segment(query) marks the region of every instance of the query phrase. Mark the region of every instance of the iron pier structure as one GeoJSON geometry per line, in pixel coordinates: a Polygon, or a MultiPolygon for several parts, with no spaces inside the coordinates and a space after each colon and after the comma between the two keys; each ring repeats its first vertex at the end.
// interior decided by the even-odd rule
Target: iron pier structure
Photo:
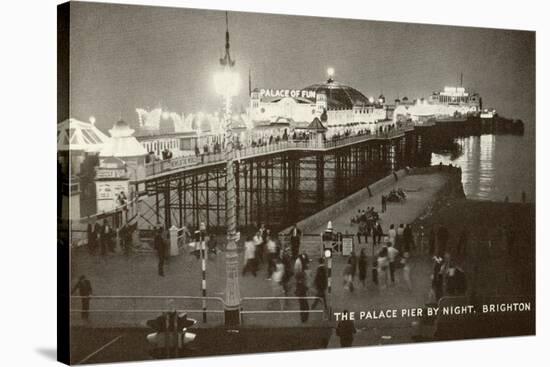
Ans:
{"type": "MultiPolygon", "coordinates": [[[[324,143],[302,142],[290,142],[247,149],[236,152],[234,168],[235,172],[238,229],[244,230],[265,223],[275,230],[281,229],[315,213],[403,167],[429,164],[429,151],[423,143],[423,129],[411,128],[393,131],[386,134],[357,136],[324,143]]],[[[201,222],[205,223],[211,233],[221,233],[225,230],[226,186],[226,165],[222,158],[205,156],[200,164],[159,173],[149,174],[144,180],[133,182],[137,190],[142,193],[141,217],[146,225],[163,224],[164,228],[177,227],[198,228],[201,222]]]]}

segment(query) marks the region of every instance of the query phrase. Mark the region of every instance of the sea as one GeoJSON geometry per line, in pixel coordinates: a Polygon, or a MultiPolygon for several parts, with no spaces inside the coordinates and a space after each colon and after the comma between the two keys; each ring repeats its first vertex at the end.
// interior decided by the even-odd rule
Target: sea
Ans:
{"type": "Polygon", "coordinates": [[[432,153],[431,164],[437,164],[441,163],[457,165],[462,168],[462,180],[465,193],[468,199],[518,202],[522,201],[522,192],[525,192],[527,202],[535,202],[536,197],[535,154],[535,130],[527,124],[524,136],[512,135],[499,135],[489,134],[478,136],[463,137],[455,139],[457,149],[452,152],[444,152],[432,153]]]}

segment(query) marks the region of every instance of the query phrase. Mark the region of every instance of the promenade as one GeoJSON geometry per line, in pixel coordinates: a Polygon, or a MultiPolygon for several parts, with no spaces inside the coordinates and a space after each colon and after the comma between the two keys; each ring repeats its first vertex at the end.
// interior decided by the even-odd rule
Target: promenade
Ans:
{"type": "MultiPolygon", "coordinates": [[[[169,259],[165,268],[165,278],[157,275],[157,259],[154,253],[125,255],[116,253],[105,256],[91,255],[83,248],[73,251],[72,262],[73,280],[83,274],[90,278],[95,296],[201,296],[201,262],[186,252],[169,259]]],[[[431,266],[428,259],[417,257],[411,258],[413,290],[409,291],[400,283],[398,270],[396,286],[380,291],[371,281],[372,245],[361,244],[356,249],[357,254],[365,246],[368,255],[367,288],[358,287],[354,293],[346,292],[342,286],[342,272],[346,259],[339,255],[334,256],[333,267],[333,290],[331,301],[334,310],[341,310],[345,307],[356,309],[378,309],[390,307],[398,308],[420,306],[425,303],[430,283],[429,277],[431,266]]],[[[331,220],[336,231],[355,233],[356,229],[350,223],[350,218],[359,210],[373,205],[379,211],[382,192],[386,193],[393,187],[399,187],[407,191],[407,200],[404,204],[388,203],[386,212],[379,215],[385,232],[391,223],[398,224],[412,222],[435,197],[436,193],[446,182],[445,175],[441,174],[407,176],[388,186],[374,196],[356,204],[331,220]]],[[[225,254],[221,252],[216,255],[210,255],[206,265],[207,296],[223,298],[225,286],[225,254]]],[[[249,274],[240,278],[241,297],[260,297],[273,296],[271,283],[267,278],[266,265],[262,265],[256,278],[249,274]]],[[[92,300],[91,309],[115,310],[120,309],[163,309],[165,300],[145,299],[118,300],[92,300]]],[[[248,315],[244,317],[245,323],[266,326],[300,326],[299,314],[248,315]]],[[[91,325],[104,325],[109,322],[140,324],[151,314],[127,315],[106,312],[89,316],[91,325]]],[[[252,300],[243,302],[244,310],[277,309],[277,304],[266,305],[252,300]]],[[[201,310],[201,301],[177,301],[177,307],[201,310]]],[[[223,314],[208,314],[208,326],[220,325],[223,314]]],[[[311,323],[321,322],[323,313],[310,314],[311,323]]],[[[221,304],[213,300],[208,302],[208,308],[222,310],[221,304]]],[[[285,309],[298,309],[297,301],[292,300],[285,305],[285,309]]],[[[311,264],[313,278],[316,266],[316,258],[311,264]]],[[[315,291],[310,286],[309,294],[314,297],[315,291]]],[[[78,313],[74,318],[75,323],[80,323],[78,313]]],[[[79,308],[78,301],[73,301],[73,307],[79,308]]],[[[192,315],[201,320],[201,313],[192,315]]],[[[317,233],[321,233],[324,228],[318,228],[317,233]]],[[[242,256],[238,257],[242,268],[242,256]]]]}

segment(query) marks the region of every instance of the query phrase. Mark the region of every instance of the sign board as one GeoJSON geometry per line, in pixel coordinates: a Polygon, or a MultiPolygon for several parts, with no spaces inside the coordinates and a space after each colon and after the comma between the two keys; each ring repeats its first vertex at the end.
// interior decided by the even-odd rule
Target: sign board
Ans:
{"type": "Polygon", "coordinates": [[[122,191],[126,197],[129,197],[129,186],[127,180],[122,180],[120,181],[96,181],[96,195],[98,212],[102,212],[114,210],[117,206],[116,198],[122,191]]]}
{"type": "MultiPolygon", "coordinates": [[[[184,157],[180,157],[162,161],[160,163],[160,168],[162,172],[167,171],[178,169],[182,168],[196,165],[201,162],[200,158],[195,156],[186,156],[184,157]]],[[[152,163],[155,164],[157,163],[152,163]]]]}
{"type": "Polygon", "coordinates": [[[267,97],[280,97],[285,98],[283,97],[299,98],[297,97],[312,99],[316,99],[316,92],[311,90],[305,90],[283,89],[260,89],[260,98],[267,97]]]}
{"type": "Polygon", "coordinates": [[[345,256],[349,256],[353,250],[353,237],[344,237],[342,240],[342,255],[345,256]]]}
{"type": "Polygon", "coordinates": [[[127,173],[125,169],[123,169],[117,168],[119,169],[104,168],[98,167],[96,170],[96,179],[110,179],[123,178],[127,178],[127,173]]]}

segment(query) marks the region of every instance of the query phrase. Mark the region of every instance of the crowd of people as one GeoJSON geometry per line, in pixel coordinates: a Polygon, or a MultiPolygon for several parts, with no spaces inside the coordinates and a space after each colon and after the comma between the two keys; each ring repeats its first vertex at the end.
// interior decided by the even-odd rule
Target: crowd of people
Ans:
{"type": "Polygon", "coordinates": [[[166,148],[160,152],[160,157],[153,151],[148,152],[148,154],[146,157],[146,163],[147,163],[157,162],[163,160],[168,160],[173,158],[173,152],[170,150],[166,148]]]}
{"type": "Polygon", "coordinates": [[[450,234],[448,228],[442,224],[437,227],[433,226],[430,231],[429,236],[429,254],[432,260],[433,266],[431,278],[432,278],[432,288],[430,294],[431,302],[436,303],[445,295],[454,296],[465,294],[467,285],[465,272],[461,265],[465,257],[469,235],[467,229],[463,228],[460,232],[457,243],[456,248],[451,249],[449,245],[450,234]]]}
{"type": "MultiPolygon", "coordinates": [[[[137,223],[124,223],[117,227],[112,225],[110,220],[105,217],[102,221],[98,219],[93,222],[89,222],[86,229],[87,247],[90,254],[94,255],[99,252],[99,255],[104,256],[116,252],[117,238],[121,249],[127,256],[131,253],[133,245],[133,234],[137,229],[137,223]]],[[[118,196],[116,201],[123,205],[127,202],[124,195],[124,197],[118,196]]]]}
{"type": "Polygon", "coordinates": [[[101,223],[98,219],[94,224],[88,222],[87,229],[87,233],[88,245],[89,251],[93,254],[97,253],[98,249],[100,250],[100,254],[103,256],[107,255],[108,251],[114,253],[116,244],[115,240],[116,236],[116,232],[105,218],[101,223]]]}
{"type": "Polygon", "coordinates": [[[386,195],[382,195],[382,202],[383,212],[385,212],[387,208],[387,202],[397,202],[404,203],[407,197],[407,196],[403,189],[401,188],[396,188],[398,189],[393,189],[386,195]]]}
{"type": "MultiPolygon", "coordinates": [[[[249,138],[247,142],[243,142],[238,139],[234,142],[233,149],[239,150],[251,147],[261,147],[288,141],[293,141],[297,142],[304,141],[308,141],[315,138],[316,134],[306,129],[291,129],[285,128],[278,131],[263,135],[259,135],[249,138]]],[[[328,130],[322,134],[323,142],[334,142],[343,139],[355,136],[367,136],[372,134],[371,130],[366,128],[359,129],[355,128],[337,127],[328,130]]],[[[225,144],[222,139],[222,143],[216,140],[209,143],[203,144],[202,146],[196,145],[194,150],[195,156],[221,153],[225,144]]],[[[395,125],[388,125],[385,131],[386,133],[395,129],[395,125]]],[[[166,159],[163,151],[162,159],[166,159]]],[[[170,155],[170,160],[172,152],[168,151],[170,155]]],[[[160,160],[156,156],[154,160],[160,160]]]]}
{"type": "MultiPolygon", "coordinates": [[[[309,310],[315,308],[321,303],[325,310],[327,309],[326,293],[328,285],[328,275],[324,258],[317,259],[318,264],[313,276],[312,262],[307,253],[300,249],[302,232],[297,226],[293,226],[289,233],[289,242],[286,246],[280,242],[276,236],[272,235],[271,231],[262,223],[255,234],[247,237],[244,246],[244,264],[241,275],[245,276],[249,273],[256,277],[264,266],[266,279],[271,282],[272,297],[298,297],[298,303],[301,311],[300,318],[303,323],[307,322],[309,317],[309,310]],[[309,286],[314,288],[314,295],[318,298],[310,305],[307,298],[310,293],[309,286]]],[[[285,307],[285,301],[281,299],[274,302],[282,309],[285,307]]]]}
{"type": "MultiPolygon", "coordinates": [[[[397,227],[392,223],[385,234],[378,218],[374,219],[374,209],[369,207],[364,211],[359,210],[357,216],[352,219],[352,223],[357,224],[358,228],[357,232],[358,244],[361,244],[361,238],[364,237],[365,244],[369,243],[369,238],[372,238],[373,253],[371,277],[373,284],[381,290],[396,283],[396,269],[402,269],[402,277],[407,289],[412,290],[409,261],[411,252],[415,247],[414,234],[410,225],[401,224],[397,227]]],[[[365,248],[362,247],[358,257],[353,250],[348,258],[342,274],[343,278],[344,289],[351,292],[355,290],[354,281],[357,273],[359,277],[359,281],[363,288],[367,287],[368,261],[365,248]]]]}

